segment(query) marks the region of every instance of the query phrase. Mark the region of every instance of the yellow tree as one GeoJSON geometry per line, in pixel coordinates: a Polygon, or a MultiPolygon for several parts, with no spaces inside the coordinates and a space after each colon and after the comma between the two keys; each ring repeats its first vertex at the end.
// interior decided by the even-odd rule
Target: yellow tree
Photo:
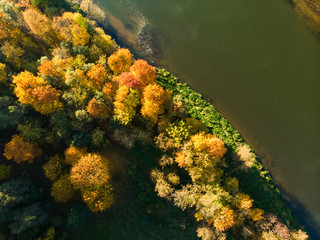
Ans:
{"type": "Polygon", "coordinates": [[[113,190],[110,184],[106,184],[101,187],[91,190],[87,190],[83,191],[82,196],[85,203],[87,204],[91,211],[96,212],[103,211],[106,209],[111,207],[111,206],[114,202],[114,197],[113,190]]]}
{"type": "Polygon", "coordinates": [[[51,21],[46,15],[41,13],[38,9],[34,8],[27,8],[22,14],[24,20],[32,33],[48,44],[52,44],[56,41],[56,37],[53,31],[51,21]]]}
{"type": "Polygon", "coordinates": [[[197,151],[205,151],[210,155],[214,157],[216,161],[220,161],[220,160],[226,152],[227,150],[224,145],[223,141],[216,136],[212,134],[205,134],[205,132],[201,132],[197,134],[196,134],[191,137],[191,141],[193,144],[194,149],[197,151]]]}
{"type": "Polygon", "coordinates": [[[114,109],[115,119],[120,123],[124,125],[128,125],[132,120],[134,117],[136,113],[136,107],[138,106],[140,97],[140,93],[137,89],[133,89],[126,86],[120,86],[116,93],[114,105],[114,109]]]}
{"type": "Polygon", "coordinates": [[[96,189],[100,186],[102,186],[110,181],[110,176],[108,167],[107,160],[98,154],[90,154],[90,153],[84,156],[73,165],[71,169],[71,173],[70,177],[71,181],[77,189],[85,190],[96,189]]]}
{"type": "Polygon", "coordinates": [[[26,161],[32,162],[34,159],[42,154],[42,152],[38,145],[35,143],[29,142],[24,140],[21,136],[15,135],[14,134],[11,141],[5,145],[4,156],[9,160],[13,159],[13,160],[19,164],[26,161]]]}
{"type": "Polygon", "coordinates": [[[57,203],[58,202],[64,202],[64,203],[70,200],[73,196],[75,192],[75,190],[73,186],[70,181],[69,175],[68,174],[64,174],[66,175],[61,176],[58,180],[53,183],[51,190],[51,195],[57,203]]]}
{"type": "Polygon", "coordinates": [[[44,79],[39,77],[35,77],[31,72],[25,71],[13,77],[13,81],[16,85],[14,91],[20,102],[26,104],[32,105],[36,111],[38,111],[42,114],[48,114],[53,112],[58,109],[62,108],[62,104],[59,100],[61,93],[57,90],[49,85],[47,85],[44,79]]]}
{"type": "Polygon", "coordinates": [[[65,156],[65,160],[67,164],[72,165],[76,163],[78,161],[87,153],[87,149],[85,148],[79,148],[74,146],[70,146],[69,148],[65,150],[64,154],[65,156]]]}
{"type": "Polygon", "coordinates": [[[133,60],[133,56],[128,49],[122,48],[121,48],[118,50],[109,57],[107,62],[110,68],[114,73],[116,75],[118,75],[123,72],[128,72],[130,69],[131,64],[132,66],[133,60]]]}
{"type": "Polygon", "coordinates": [[[165,103],[169,100],[170,96],[170,92],[167,90],[165,90],[160,86],[156,84],[151,84],[147,86],[146,86],[143,91],[141,103],[142,103],[141,113],[143,117],[148,118],[153,122],[156,123],[159,115],[164,113],[164,111],[165,103]]]}

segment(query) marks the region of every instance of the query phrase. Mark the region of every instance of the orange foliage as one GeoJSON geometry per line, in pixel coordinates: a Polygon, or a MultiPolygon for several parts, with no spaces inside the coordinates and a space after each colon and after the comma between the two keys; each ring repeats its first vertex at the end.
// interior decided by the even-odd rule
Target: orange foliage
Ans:
{"type": "Polygon", "coordinates": [[[70,165],[72,165],[76,163],[79,160],[87,153],[87,149],[85,148],[80,148],[72,146],[67,149],[66,149],[64,153],[65,157],[65,162],[70,165]]]}
{"type": "Polygon", "coordinates": [[[216,161],[220,161],[220,160],[226,152],[227,150],[224,145],[223,141],[221,140],[216,136],[212,134],[205,134],[205,132],[201,132],[191,137],[191,141],[193,144],[194,149],[197,151],[201,151],[206,150],[209,155],[213,156],[216,160],[216,161]]]}
{"type": "Polygon", "coordinates": [[[168,100],[170,96],[170,92],[167,90],[165,90],[160,86],[156,84],[151,84],[146,87],[145,87],[143,91],[141,103],[142,103],[141,113],[143,117],[149,118],[152,122],[156,123],[159,115],[164,113],[164,106],[165,104],[168,100]]]}
{"type": "Polygon", "coordinates": [[[133,62],[133,56],[128,49],[121,48],[118,50],[109,57],[107,62],[110,68],[114,73],[116,75],[118,75],[123,72],[128,72],[133,62]]]}
{"type": "Polygon", "coordinates": [[[151,84],[155,83],[156,76],[156,72],[155,67],[153,67],[150,65],[144,60],[139,59],[131,66],[130,71],[141,83],[142,86],[148,86],[146,85],[151,84]]]}
{"type": "Polygon", "coordinates": [[[91,211],[96,212],[100,211],[104,211],[105,209],[110,208],[113,203],[114,203],[114,199],[112,189],[110,185],[106,184],[105,186],[92,190],[87,190],[82,193],[82,197],[83,197],[85,203],[87,204],[91,211]]]}
{"type": "Polygon", "coordinates": [[[115,82],[107,82],[103,87],[102,92],[107,96],[114,97],[115,94],[118,86],[119,85],[115,82]]]}
{"type": "Polygon", "coordinates": [[[32,103],[31,103],[35,110],[41,113],[42,114],[49,114],[57,110],[62,108],[62,104],[59,100],[59,99],[61,92],[52,87],[48,85],[44,86],[42,86],[32,90],[33,98],[34,98],[32,103]]]}
{"type": "Polygon", "coordinates": [[[95,118],[102,119],[106,119],[108,117],[109,113],[109,111],[106,105],[105,104],[101,104],[95,99],[91,99],[89,103],[88,104],[87,109],[86,107],[87,112],[95,118]]]}
{"type": "Polygon", "coordinates": [[[177,162],[179,167],[185,167],[185,157],[186,157],[184,152],[180,152],[176,153],[175,163],[176,162],[177,162]]]}
{"type": "Polygon", "coordinates": [[[128,72],[124,72],[116,78],[120,86],[127,86],[131,88],[138,88],[142,86],[142,85],[141,81],[136,78],[132,73],[128,72]]]}
{"type": "Polygon", "coordinates": [[[105,81],[107,78],[107,72],[104,66],[97,64],[98,65],[94,65],[88,72],[87,75],[92,82],[92,85],[95,87],[102,87],[105,82],[105,81]]]}
{"type": "Polygon", "coordinates": [[[42,64],[38,67],[39,73],[39,75],[42,74],[46,76],[48,76],[53,77],[57,75],[57,71],[55,65],[50,61],[46,60],[41,63],[42,64]]]}
{"type": "Polygon", "coordinates": [[[77,162],[72,166],[70,179],[76,188],[83,190],[97,189],[98,187],[103,185],[109,182],[110,178],[109,170],[105,159],[101,155],[97,154],[88,154],[84,156],[77,162]]]}
{"type": "Polygon", "coordinates": [[[15,135],[14,134],[11,141],[5,145],[4,156],[9,160],[13,159],[13,160],[19,164],[26,161],[31,161],[42,154],[41,150],[36,143],[32,143],[24,140],[21,136],[15,135]]]}
{"type": "Polygon", "coordinates": [[[214,221],[214,227],[219,231],[225,231],[232,227],[235,223],[234,216],[234,211],[231,209],[227,207],[223,207],[220,212],[219,217],[215,218],[214,221]]]}

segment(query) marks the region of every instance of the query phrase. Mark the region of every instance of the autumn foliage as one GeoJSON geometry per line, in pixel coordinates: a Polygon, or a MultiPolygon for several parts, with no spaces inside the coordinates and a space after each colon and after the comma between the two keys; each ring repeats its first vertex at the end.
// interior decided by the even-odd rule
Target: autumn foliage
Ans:
{"type": "Polygon", "coordinates": [[[15,162],[19,164],[23,162],[30,161],[34,160],[34,159],[42,154],[41,150],[36,143],[34,143],[26,141],[21,137],[17,135],[14,135],[11,141],[5,145],[4,156],[9,160],[13,159],[15,162]]]}
{"type": "Polygon", "coordinates": [[[130,69],[130,67],[133,63],[133,56],[128,49],[122,48],[121,48],[114,53],[108,58],[108,64],[110,68],[114,73],[116,75],[118,75],[123,72],[128,72],[130,69]]]}
{"type": "Polygon", "coordinates": [[[170,96],[170,92],[167,90],[165,90],[160,86],[156,84],[151,84],[147,86],[146,86],[143,91],[141,103],[142,103],[141,113],[143,117],[149,118],[152,122],[156,123],[159,115],[164,113],[164,111],[165,103],[169,100],[170,96]]]}
{"type": "Polygon", "coordinates": [[[67,174],[66,174],[62,176],[57,180],[53,183],[51,190],[51,195],[57,203],[58,202],[66,202],[70,200],[73,196],[75,192],[75,190],[73,186],[70,181],[69,175],[67,174]]]}
{"type": "Polygon", "coordinates": [[[152,84],[155,83],[156,77],[156,69],[147,63],[145,60],[139,59],[130,67],[130,72],[140,81],[142,86],[147,86],[148,84],[152,84]]]}
{"type": "Polygon", "coordinates": [[[105,68],[102,65],[98,64],[96,65],[94,65],[87,74],[88,77],[91,81],[92,86],[95,88],[101,88],[104,84],[106,80],[107,76],[107,72],[105,68]]]}
{"type": "Polygon", "coordinates": [[[130,72],[124,72],[116,78],[120,86],[126,86],[132,88],[138,88],[142,86],[142,85],[141,81],[137,78],[130,72]]]}
{"type": "Polygon", "coordinates": [[[88,154],[83,156],[80,160],[73,165],[71,171],[71,175],[70,177],[72,182],[76,188],[84,190],[92,189],[96,189],[97,187],[102,186],[110,181],[110,176],[109,171],[106,160],[101,155],[97,154],[88,154]]]}
{"type": "Polygon", "coordinates": [[[80,148],[73,146],[72,146],[65,150],[64,154],[65,158],[65,162],[70,165],[72,165],[76,163],[78,161],[87,153],[87,149],[85,148],[80,148]]]}
{"type": "Polygon", "coordinates": [[[36,110],[42,114],[48,114],[62,108],[62,103],[58,100],[61,94],[59,90],[57,90],[49,85],[47,85],[44,79],[40,77],[36,77],[28,71],[25,71],[13,77],[13,82],[16,86],[14,91],[20,102],[26,104],[32,105],[36,110]]]}
{"type": "Polygon", "coordinates": [[[88,104],[87,108],[86,109],[89,114],[95,118],[100,119],[105,119],[109,116],[109,112],[108,107],[104,104],[99,103],[96,99],[91,99],[88,104]]]}

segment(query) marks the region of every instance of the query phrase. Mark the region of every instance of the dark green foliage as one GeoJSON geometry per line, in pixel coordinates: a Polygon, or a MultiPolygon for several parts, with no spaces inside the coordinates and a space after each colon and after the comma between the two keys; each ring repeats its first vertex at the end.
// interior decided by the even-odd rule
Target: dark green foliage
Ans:
{"type": "Polygon", "coordinates": [[[20,178],[15,178],[3,183],[0,187],[0,212],[8,212],[9,210],[14,208],[19,205],[31,203],[41,198],[42,196],[42,190],[36,187],[31,180],[25,177],[18,177],[20,178]]]}
{"type": "Polygon", "coordinates": [[[26,140],[35,142],[40,143],[40,144],[44,142],[47,131],[47,129],[43,128],[42,125],[39,120],[35,119],[33,119],[31,120],[26,122],[18,125],[18,131],[20,131],[20,135],[26,140]]]}
{"type": "Polygon", "coordinates": [[[17,209],[12,212],[12,216],[11,218],[13,222],[9,224],[9,227],[11,234],[16,235],[30,228],[43,224],[44,222],[47,218],[48,217],[40,203],[35,203],[33,204],[23,208],[19,208],[17,209]]]}
{"type": "Polygon", "coordinates": [[[71,131],[72,127],[71,122],[67,115],[64,111],[56,111],[50,115],[50,120],[54,127],[57,138],[61,139],[68,140],[71,134],[71,131]]]}
{"type": "Polygon", "coordinates": [[[92,219],[93,215],[90,211],[87,206],[83,205],[76,205],[72,207],[68,213],[67,220],[68,227],[69,226],[76,228],[83,226],[89,221],[92,219]]]}
{"type": "Polygon", "coordinates": [[[19,102],[14,101],[14,99],[8,96],[2,96],[4,97],[0,97],[0,120],[1,124],[0,125],[0,129],[4,130],[13,127],[15,127],[17,124],[23,117],[26,112],[26,108],[24,105],[17,103],[19,102]]]}

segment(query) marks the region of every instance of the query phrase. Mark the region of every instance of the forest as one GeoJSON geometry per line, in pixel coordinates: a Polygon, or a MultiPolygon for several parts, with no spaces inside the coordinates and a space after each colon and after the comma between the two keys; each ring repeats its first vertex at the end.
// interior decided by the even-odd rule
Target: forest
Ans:
{"type": "MultiPolygon", "coordinates": [[[[156,217],[169,218],[173,212],[176,218],[174,228],[181,225],[184,220],[189,222],[195,239],[286,239],[305,240],[308,236],[291,212],[275,183],[237,131],[209,104],[202,97],[165,70],[152,66],[142,59],[135,59],[129,49],[120,47],[107,33],[105,13],[90,0],[84,0],[80,4],[63,0],[0,0],[0,127],[1,131],[0,186],[0,239],[73,239],[76,230],[80,232],[95,221],[101,221],[110,214],[117,214],[120,204],[132,201],[123,192],[130,191],[145,211],[140,221],[143,226],[156,217]]],[[[166,230],[169,238],[154,237],[161,239],[181,239],[166,230]]],[[[122,231],[122,225],[116,225],[115,231],[122,231]]],[[[133,235],[126,239],[141,239],[133,235]]],[[[110,239],[125,239],[116,237],[110,235],[110,239]]],[[[128,216],[133,223],[136,218],[128,216]]],[[[110,234],[105,230],[106,237],[110,234]]]]}

